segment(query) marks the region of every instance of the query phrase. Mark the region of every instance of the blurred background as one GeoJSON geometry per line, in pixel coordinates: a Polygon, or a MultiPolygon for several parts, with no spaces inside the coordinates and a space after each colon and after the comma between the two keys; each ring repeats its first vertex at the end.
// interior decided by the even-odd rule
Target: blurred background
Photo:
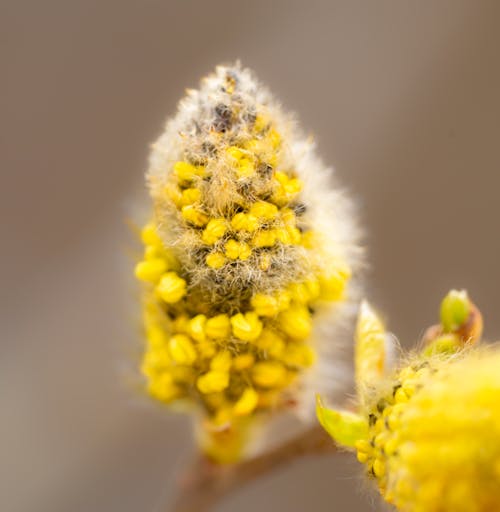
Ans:
{"type": "MultiPolygon", "coordinates": [[[[485,315],[487,338],[500,338],[498,200],[500,181],[500,3],[495,1],[254,1],[2,0],[0,10],[2,188],[0,192],[2,263],[0,386],[0,510],[7,512],[165,512],[179,472],[192,451],[188,419],[168,413],[142,397],[130,375],[139,342],[137,290],[131,279],[133,239],[127,225],[147,204],[143,181],[150,142],[158,136],[166,117],[173,114],[185,87],[192,87],[218,63],[242,59],[301,120],[305,129],[316,136],[323,159],[336,167],[339,178],[357,199],[371,265],[366,294],[378,307],[404,344],[411,345],[436,318],[438,301],[450,287],[466,287],[485,315]]],[[[219,511],[380,510],[378,499],[369,493],[356,463],[347,454],[336,457],[303,460],[241,490],[220,504],[219,511]]]]}

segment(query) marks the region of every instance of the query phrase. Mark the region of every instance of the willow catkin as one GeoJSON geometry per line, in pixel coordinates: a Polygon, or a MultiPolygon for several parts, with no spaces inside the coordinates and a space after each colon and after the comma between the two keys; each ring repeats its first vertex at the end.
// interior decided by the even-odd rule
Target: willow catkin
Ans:
{"type": "Polygon", "coordinates": [[[335,330],[348,313],[355,289],[350,283],[352,274],[357,272],[360,254],[350,200],[331,181],[331,173],[315,155],[313,142],[303,137],[291,119],[249,71],[238,66],[221,67],[203,80],[199,90],[187,90],[187,96],[180,102],[177,115],[168,121],[164,132],[153,145],[147,179],[153,205],[153,219],[143,228],[144,258],[136,267],[136,275],[143,283],[144,322],[147,342],[141,367],[149,394],[164,403],[182,402],[192,405],[202,418],[200,443],[209,456],[221,462],[237,460],[245,453],[247,427],[257,418],[265,418],[283,408],[310,409],[312,391],[310,381],[327,367],[335,369],[335,330]]]}

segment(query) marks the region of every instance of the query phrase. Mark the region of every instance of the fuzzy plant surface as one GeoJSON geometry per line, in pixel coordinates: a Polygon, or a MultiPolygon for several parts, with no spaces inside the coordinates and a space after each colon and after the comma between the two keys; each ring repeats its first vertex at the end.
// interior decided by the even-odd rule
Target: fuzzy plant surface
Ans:
{"type": "Polygon", "coordinates": [[[344,192],[332,182],[332,172],[317,158],[313,141],[302,134],[296,124],[249,71],[239,65],[219,67],[181,101],[176,116],[167,122],[164,132],[152,146],[147,182],[153,206],[151,218],[141,231],[145,254],[134,270],[142,285],[144,331],[146,340],[141,366],[147,392],[159,401],[187,411],[195,418],[200,446],[209,457],[218,462],[234,462],[247,454],[253,425],[263,424],[282,410],[292,409],[314,418],[314,390],[326,393],[341,382],[343,372],[335,370],[338,350],[337,330],[350,313],[356,294],[356,278],[361,256],[351,202],[344,192]]]}
{"type": "Polygon", "coordinates": [[[383,498],[402,512],[500,512],[500,347],[478,345],[482,328],[480,314],[464,292],[452,291],[441,303],[441,324],[428,330],[423,347],[402,357],[399,363],[391,364],[391,339],[377,315],[365,304],[361,309],[357,330],[356,365],[358,400],[356,412],[328,409],[318,400],[317,414],[320,422],[337,443],[357,452],[357,459],[365,465],[368,477],[375,480],[383,498]]]}

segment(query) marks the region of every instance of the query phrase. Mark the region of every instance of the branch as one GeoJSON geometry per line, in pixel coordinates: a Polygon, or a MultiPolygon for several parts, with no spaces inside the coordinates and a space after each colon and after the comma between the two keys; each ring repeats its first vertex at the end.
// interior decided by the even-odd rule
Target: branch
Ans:
{"type": "Polygon", "coordinates": [[[185,479],[181,486],[179,495],[171,508],[171,512],[199,512],[208,511],[218,500],[244,485],[270,472],[283,465],[303,456],[309,455],[335,452],[336,448],[328,434],[318,424],[279,446],[253,458],[244,461],[235,465],[229,466],[215,464],[205,457],[199,456],[192,462],[185,479]]]}

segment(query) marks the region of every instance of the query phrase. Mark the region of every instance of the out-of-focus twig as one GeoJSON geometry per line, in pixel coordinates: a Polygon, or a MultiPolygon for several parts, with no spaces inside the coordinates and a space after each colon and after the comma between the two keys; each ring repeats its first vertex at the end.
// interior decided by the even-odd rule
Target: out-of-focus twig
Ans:
{"type": "Polygon", "coordinates": [[[237,464],[229,466],[215,464],[203,456],[198,456],[191,464],[180,486],[179,494],[171,508],[171,512],[201,512],[209,510],[221,498],[248,483],[272,471],[277,468],[302,456],[336,452],[336,447],[328,435],[319,425],[310,428],[288,441],[266,452],[237,464]]]}

